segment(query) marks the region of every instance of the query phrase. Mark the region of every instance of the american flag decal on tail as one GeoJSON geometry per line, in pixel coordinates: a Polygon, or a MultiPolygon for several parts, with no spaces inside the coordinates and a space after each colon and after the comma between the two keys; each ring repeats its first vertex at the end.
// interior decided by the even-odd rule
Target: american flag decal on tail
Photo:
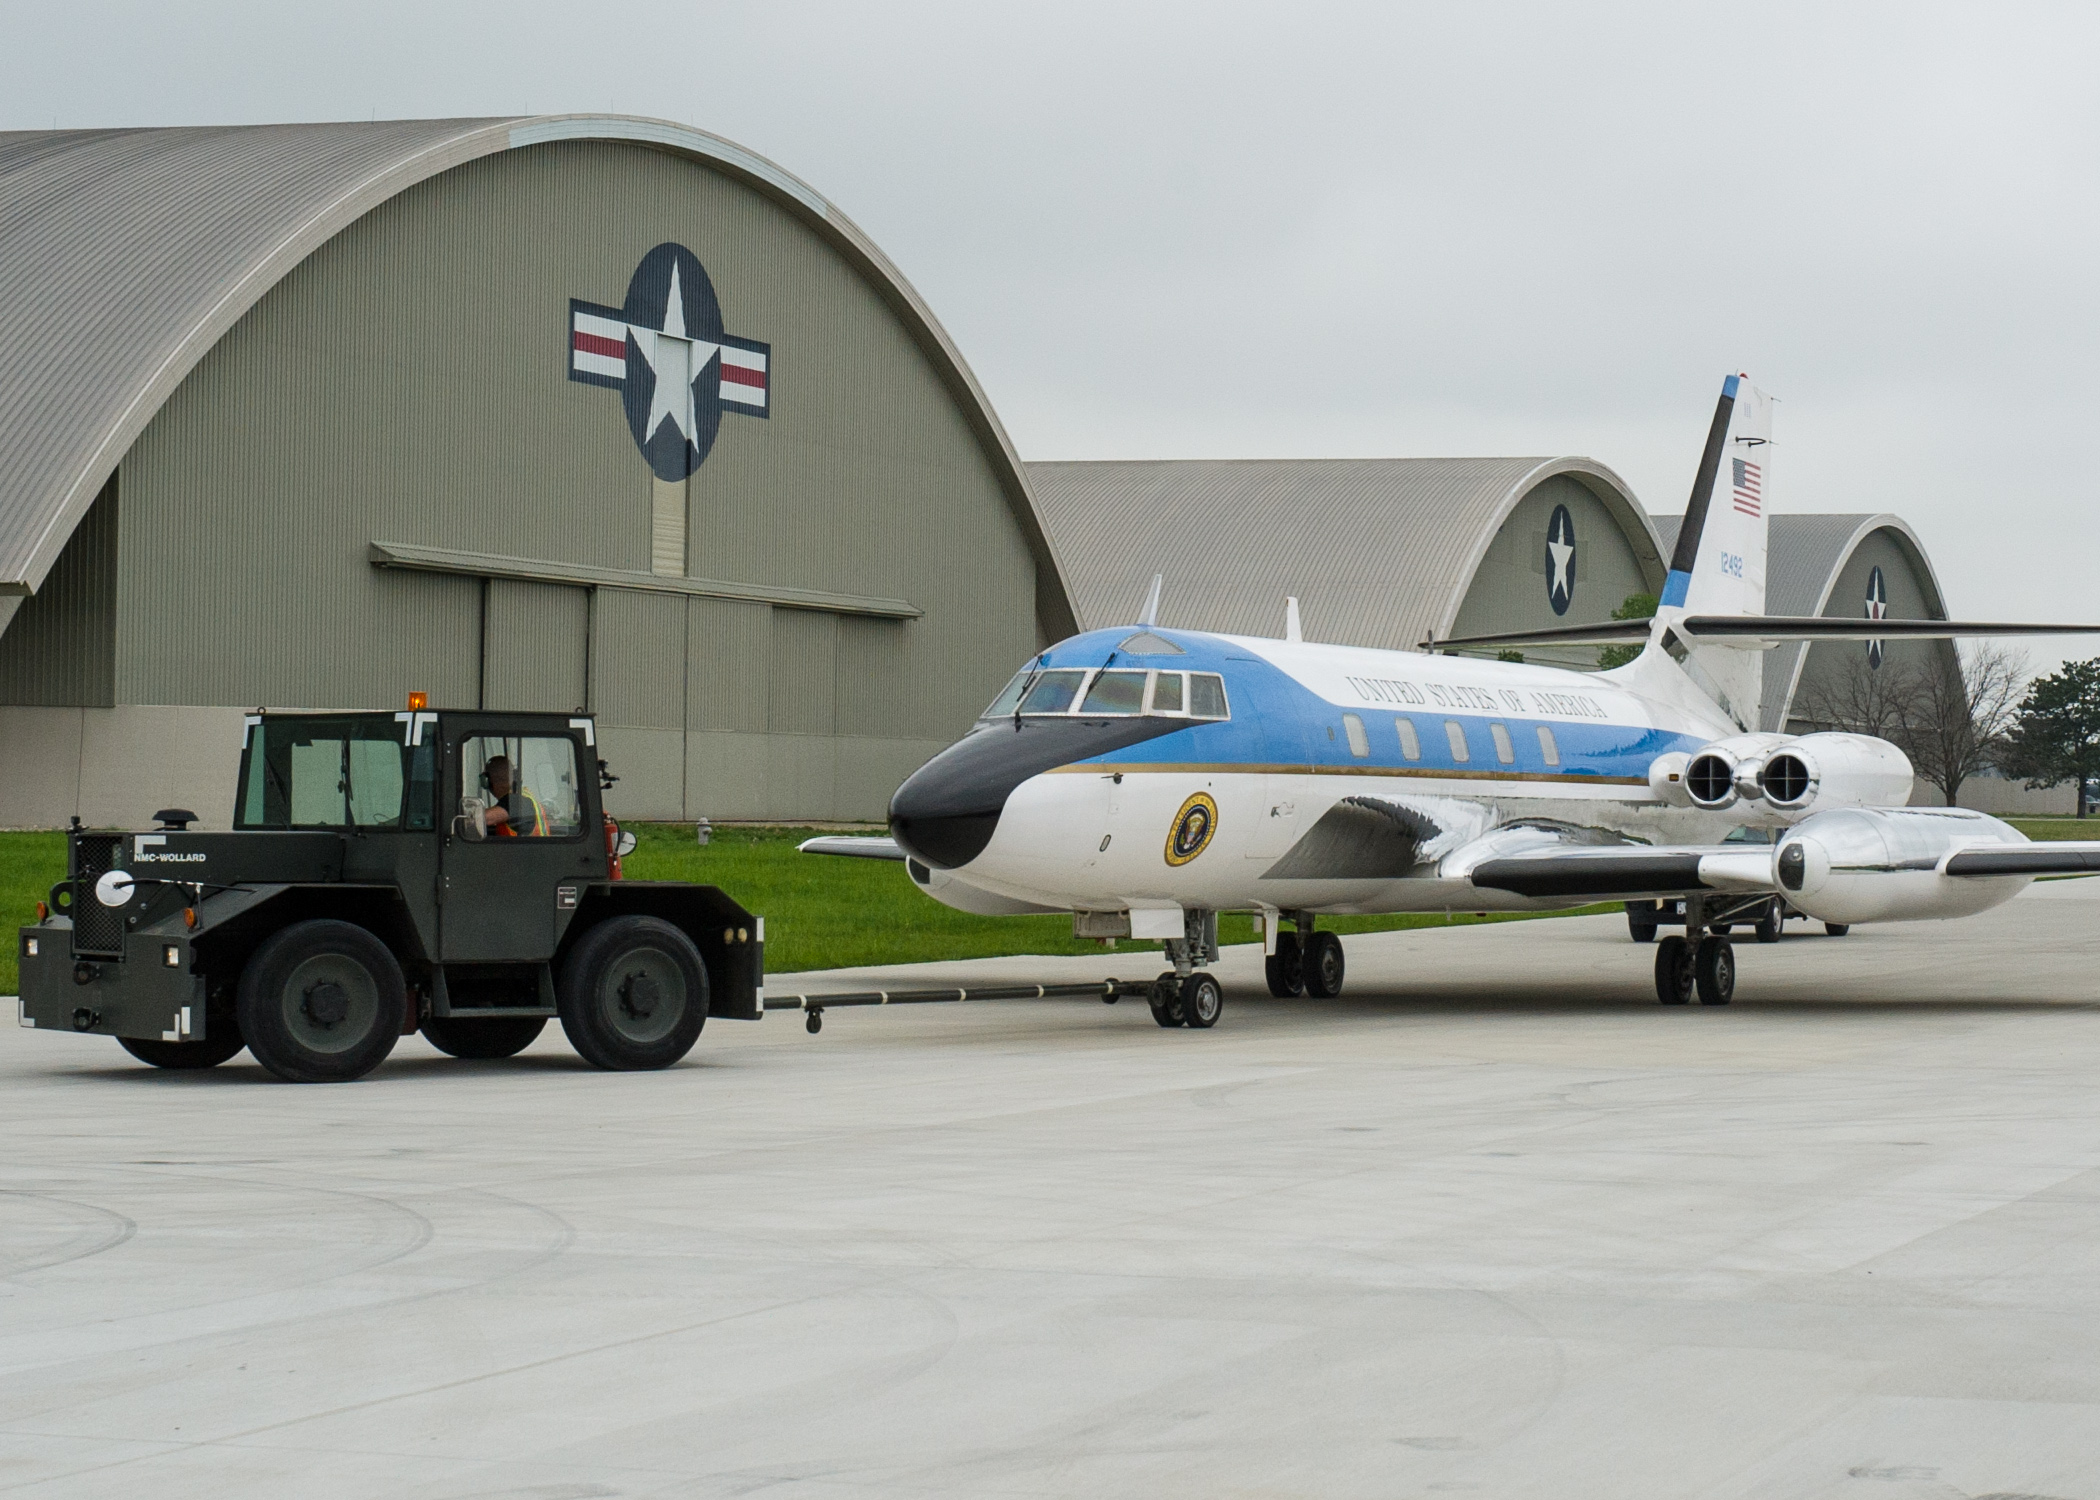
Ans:
{"type": "Polygon", "coordinates": [[[1732,501],[1735,510],[1754,519],[1762,516],[1761,474],[1760,465],[1741,459],[1732,459],[1733,481],[1732,501]]]}

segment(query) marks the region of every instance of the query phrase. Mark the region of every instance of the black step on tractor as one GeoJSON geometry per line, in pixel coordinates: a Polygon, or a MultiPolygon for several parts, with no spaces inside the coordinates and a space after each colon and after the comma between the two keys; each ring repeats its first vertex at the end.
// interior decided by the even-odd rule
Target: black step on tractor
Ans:
{"type": "Polygon", "coordinates": [[[273,1074],[294,1082],[346,1082],[370,1073],[410,1031],[456,1058],[505,1058],[527,1047],[556,1016],[578,1054],[598,1069],[663,1069],[687,1055],[708,1016],[756,1020],[762,1013],[763,922],[714,886],[622,880],[619,860],[634,843],[601,808],[609,784],[589,716],[427,711],[416,694],[408,712],[248,715],[231,832],[190,831],[195,814],[170,808],[149,832],[69,831],[67,875],[19,935],[21,1024],[112,1037],[138,1059],[165,1069],[211,1068],[246,1048],[273,1074]]]}

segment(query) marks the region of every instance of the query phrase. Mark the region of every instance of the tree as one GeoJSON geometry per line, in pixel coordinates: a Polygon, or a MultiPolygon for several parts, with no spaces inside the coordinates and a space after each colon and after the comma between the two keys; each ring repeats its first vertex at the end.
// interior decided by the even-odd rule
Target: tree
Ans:
{"type": "MultiPolygon", "coordinates": [[[[1611,612],[1611,619],[1618,621],[1651,619],[1659,606],[1659,596],[1637,593],[1626,597],[1622,604],[1611,612]]],[[[1643,648],[1640,644],[1608,645],[1599,649],[1597,660],[1599,670],[1606,670],[1627,664],[1636,658],[1643,648]]]]}
{"type": "Polygon", "coordinates": [[[1849,655],[1841,671],[1822,670],[1803,682],[1790,716],[1817,726],[1883,738],[1902,748],[1919,777],[1937,788],[1949,806],[1956,805],[1962,783],[2003,758],[2026,676],[2025,657],[2000,646],[1979,646],[1962,653],[1953,665],[1937,654],[1907,666],[1891,660],[1877,670],[1862,653],[1849,655]]]}
{"type": "Polygon", "coordinates": [[[1918,775],[1941,791],[1947,806],[1955,806],[1962,782],[2004,756],[2007,736],[2017,715],[2027,674],[2025,655],[2002,646],[1980,645],[1961,652],[1957,670],[1949,671],[1943,661],[1934,661],[1912,669],[1895,704],[1896,732],[1890,737],[1905,751],[1918,775]]]}
{"type": "Polygon", "coordinates": [[[2025,778],[2030,789],[2052,786],[2069,779],[2077,785],[2077,815],[2082,818],[2086,812],[2085,782],[2100,772],[2100,657],[2088,661],[2067,663],[2060,671],[2035,679],[2019,707],[2002,762],[2008,773],[2025,778]]]}

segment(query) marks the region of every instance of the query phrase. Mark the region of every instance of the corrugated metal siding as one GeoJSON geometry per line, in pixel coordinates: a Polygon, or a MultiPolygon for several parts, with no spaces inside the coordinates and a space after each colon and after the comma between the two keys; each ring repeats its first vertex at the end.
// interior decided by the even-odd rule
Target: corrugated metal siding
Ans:
{"type": "Polygon", "coordinates": [[[767,728],[771,733],[830,735],[837,729],[838,618],[833,615],[775,608],[771,631],[770,689],[767,728]]]}
{"type": "Polygon", "coordinates": [[[0,476],[0,577],[23,578],[52,525],[73,521],[55,508],[164,363],[271,251],[355,186],[406,160],[487,127],[492,122],[453,120],[222,128],[0,133],[0,476]]]}
{"type": "Polygon", "coordinates": [[[591,629],[591,707],[603,724],[676,729],[685,726],[686,599],[605,588],[594,593],[591,629]]]}
{"type": "Polygon", "coordinates": [[[665,238],[691,245],[715,279],[730,331],[773,343],[773,417],[726,417],[714,453],[688,486],[693,574],[923,600],[929,616],[898,636],[913,730],[932,739],[957,734],[1034,644],[1034,565],[984,450],[923,353],[882,298],[825,243],[750,189],[678,158],[619,144],[576,143],[509,153],[467,165],[394,198],[315,253],[214,348],[141,437],[127,468],[117,695],[150,688],[161,702],[297,701],[299,683],[320,683],[355,702],[392,703],[395,684],[371,670],[372,643],[393,628],[380,605],[383,574],[363,562],[365,544],[380,539],[647,571],[651,486],[613,392],[567,381],[562,339],[570,296],[618,301],[639,255],[665,238]],[[173,644],[199,630],[254,645],[248,652],[184,653],[173,644]],[[294,616],[331,622],[287,646],[280,622],[294,616]]]}
{"type": "Polygon", "coordinates": [[[908,627],[904,622],[840,617],[837,626],[836,659],[836,731],[842,735],[907,738],[918,732],[905,672],[908,627]]]}
{"type": "Polygon", "coordinates": [[[119,480],[113,475],[72,535],[38,593],[24,601],[0,639],[0,704],[107,707],[113,704],[114,679],[119,480]]]}
{"type": "Polygon", "coordinates": [[[1067,566],[1081,620],[1089,628],[1133,620],[1154,573],[1166,575],[1162,620],[1188,628],[1280,636],[1286,595],[1298,595],[1309,639],[1409,650],[1453,616],[1471,579],[1473,557],[1487,543],[1527,475],[1541,483],[1557,471],[1579,469],[1623,503],[1628,546],[1647,545],[1639,506],[1610,472],[1586,461],[1531,458],[1197,461],[1040,463],[1027,466],[1041,510],[1067,566]]]}
{"type": "Polygon", "coordinates": [[[586,705],[586,646],[589,623],[588,590],[493,579],[486,584],[487,594],[483,704],[487,709],[556,712],[580,711],[586,705]]]}
{"type": "MultiPolygon", "coordinates": [[[[1533,486],[1505,519],[1475,569],[1452,630],[1458,636],[1596,622],[1607,619],[1630,595],[1657,591],[1659,556],[1649,555],[1646,535],[1630,540],[1606,506],[1585,486],[1562,474],[1533,486]],[[1574,587],[1564,616],[1552,610],[1546,561],[1546,540],[1552,515],[1561,504],[1568,507],[1575,535],[1574,587]]],[[[1570,666],[1595,666],[1596,649],[1525,647],[1526,660],[1570,666]]]]}
{"type": "Polygon", "coordinates": [[[686,725],[692,731],[761,735],[767,727],[772,654],[771,634],[774,609],[765,605],[696,598],[688,601],[686,725]]]}

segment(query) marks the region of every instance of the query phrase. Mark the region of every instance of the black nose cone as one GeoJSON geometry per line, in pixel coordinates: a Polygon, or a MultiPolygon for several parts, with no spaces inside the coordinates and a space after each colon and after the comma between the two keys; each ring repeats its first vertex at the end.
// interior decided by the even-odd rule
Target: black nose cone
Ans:
{"type": "Polygon", "coordinates": [[[934,868],[957,869],[977,858],[990,843],[1010,793],[1023,782],[1043,772],[1189,727],[1187,721],[1155,718],[1028,718],[987,722],[931,760],[905,781],[892,798],[888,815],[892,835],[908,853],[934,868]]]}

